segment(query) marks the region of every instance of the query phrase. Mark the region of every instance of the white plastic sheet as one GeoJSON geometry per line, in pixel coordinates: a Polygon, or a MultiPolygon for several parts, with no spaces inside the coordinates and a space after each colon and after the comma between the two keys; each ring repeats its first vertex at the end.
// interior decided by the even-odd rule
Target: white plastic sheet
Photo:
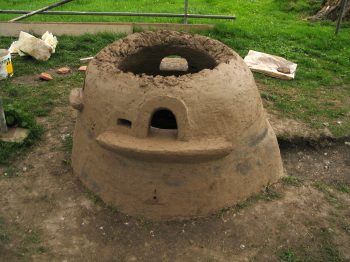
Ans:
{"type": "Polygon", "coordinates": [[[25,32],[21,31],[19,35],[19,39],[11,44],[9,51],[12,53],[17,53],[21,56],[29,55],[33,57],[38,60],[46,61],[50,58],[52,53],[55,53],[55,50],[58,43],[57,38],[51,34],[52,33],[47,32],[43,34],[42,39],[37,38],[34,36],[25,32]]]}
{"type": "Polygon", "coordinates": [[[281,57],[276,56],[251,50],[250,50],[248,54],[244,59],[245,62],[251,70],[257,72],[265,74],[272,77],[288,80],[294,79],[297,67],[297,64],[296,64],[281,57]],[[283,73],[278,71],[279,68],[288,68],[291,73],[283,73]]]}

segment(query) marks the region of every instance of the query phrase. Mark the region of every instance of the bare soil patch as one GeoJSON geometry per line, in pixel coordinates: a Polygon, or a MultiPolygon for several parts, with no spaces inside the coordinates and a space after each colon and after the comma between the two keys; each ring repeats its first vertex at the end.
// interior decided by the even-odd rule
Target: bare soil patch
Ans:
{"type": "Polygon", "coordinates": [[[279,139],[295,141],[293,140],[305,140],[316,141],[325,138],[332,138],[333,136],[329,129],[326,127],[322,129],[318,129],[312,128],[300,121],[294,119],[283,117],[277,114],[270,111],[271,112],[267,112],[267,117],[270,123],[271,124],[276,135],[279,139]]]}
{"type": "MultiPolygon", "coordinates": [[[[33,87],[39,86],[46,83],[44,82],[47,82],[39,78],[40,73],[38,74],[34,74],[26,75],[15,77],[12,81],[12,83],[19,85],[24,85],[35,86],[33,87]]],[[[59,77],[63,77],[72,74],[73,72],[77,72],[79,70],[71,68],[71,72],[66,74],[58,74],[57,71],[58,68],[54,69],[51,69],[44,71],[49,74],[54,78],[59,77]]]]}

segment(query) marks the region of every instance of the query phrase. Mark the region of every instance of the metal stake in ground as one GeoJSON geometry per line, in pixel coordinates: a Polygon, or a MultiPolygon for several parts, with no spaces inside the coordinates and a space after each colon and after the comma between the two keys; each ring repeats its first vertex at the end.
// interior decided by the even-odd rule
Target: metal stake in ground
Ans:
{"type": "Polygon", "coordinates": [[[17,17],[9,21],[9,22],[13,22],[18,21],[23,19],[34,15],[42,12],[56,7],[67,3],[72,1],[74,0],[63,0],[61,1],[56,3],[39,9],[31,12],[27,14],[17,17]]]}
{"type": "Polygon", "coordinates": [[[184,24],[187,24],[188,22],[188,0],[185,0],[184,7],[184,24]]]}
{"type": "Polygon", "coordinates": [[[6,133],[8,131],[5,117],[3,105],[1,97],[0,99],[0,133],[6,133]]]}
{"type": "Polygon", "coordinates": [[[339,17],[337,23],[336,31],[336,35],[338,34],[340,29],[342,20],[344,15],[344,11],[347,3],[347,0],[343,0],[342,3],[339,17]]]}

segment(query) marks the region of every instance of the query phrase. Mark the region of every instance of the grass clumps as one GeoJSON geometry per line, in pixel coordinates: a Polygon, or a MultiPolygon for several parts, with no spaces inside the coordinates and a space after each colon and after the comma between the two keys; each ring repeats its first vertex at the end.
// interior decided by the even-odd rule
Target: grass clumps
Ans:
{"type": "Polygon", "coordinates": [[[343,209],[344,207],[344,203],[340,200],[332,187],[325,183],[320,181],[317,181],[313,183],[313,185],[315,188],[323,193],[324,193],[326,199],[328,203],[339,209],[343,209]]]}
{"type": "Polygon", "coordinates": [[[117,207],[115,207],[105,203],[102,199],[102,198],[98,196],[98,195],[91,191],[87,189],[86,190],[86,194],[88,199],[92,201],[94,204],[103,208],[105,208],[109,210],[113,213],[115,213],[115,214],[119,212],[117,207]]]}
{"type": "Polygon", "coordinates": [[[5,115],[10,127],[17,127],[26,128],[30,130],[29,136],[21,143],[9,143],[0,141],[0,164],[8,164],[9,159],[10,159],[17,154],[23,151],[30,146],[40,137],[43,132],[43,128],[39,125],[36,122],[33,115],[24,111],[21,107],[15,104],[5,104],[5,115]]]}
{"type": "MultiPolygon", "coordinates": [[[[55,69],[67,65],[74,69],[80,66],[79,58],[95,55],[104,47],[123,36],[116,34],[105,34],[89,35],[87,34],[79,37],[63,36],[59,37],[59,44],[56,51],[49,60],[45,62],[36,60],[29,57],[19,57],[17,56],[13,58],[14,70],[14,77],[0,82],[0,96],[3,101],[7,123],[11,127],[21,127],[29,129],[30,133],[27,139],[22,143],[10,143],[0,142],[0,164],[8,165],[12,158],[23,152],[40,138],[45,129],[36,122],[37,117],[46,117],[55,106],[68,106],[68,95],[72,87],[81,87],[84,79],[84,74],[76,73],[65,76],[57,76],[53,81],[40,83],[34,86],[31,82],[18,83],[13,81],[17,76],[32,76],[51,69],[55,69]]],[[[15,39],[10,37],[0,37],[0,46],[8,47],[15,39]]],[[[67,151],[71,149],[71,142],[69,139],[65,145],[67,151]]]]}
{"type": "Polygon", "coordinates": [[[334,184],[333,187],[340,192],[348,194],[350,194],[350,186],[344,183],[338,182],[334,184]]]}
{"type": "Polygon", "coordinates": [[[282,197],[281,193],[276,190],[272,185],[267,185],[264,190],[259,193],[252,196],[248,198],[248,199],[237,204],[232,207],[224,208],[218,212],[220,213],[216,214],[220,217],[227,212],[231,211],[238,212],[239,212],[245,208],[246,208],[259,201],[265,201],[267,202],[279,199],[282,197]]]}
{"type": "Polygon", "coordinates": [[[290,262],[301,262],[304,260],[300,260],[297,256],[293,250],[289,249],[284,249],[286,250],[283,250],[278,253],[278,257],[283,261],[290,262]]]}
{"type": "Polygon", "coordinates": [[[239,211],[259,201],[272,201],[278,199],[279,199],[282,197],[280,193],[274,188],[270,185],[264,189],[264,190],[259,193],[252,196],[247,199],[247,200],[237,204],[234,208],[235,211],[239,211]]]}
{"type": "Polygon", "coordinates": [[[303,183],[304,181],[300,178],[293,176],[285,176],[287,177],[283,177],[282,180],[283,185],[299,187],[304,184],[303,183]]]}
{"type": "Polygon", "coordinates": [[[303,16],[307,16],[315,14],[321,7],[323,0],[276,0],[282,10],[296,12],[301,13],[303,16]]]}
{"type": "Polygon", "coordinates": [[[5,222],[3,218],[1,216],[0,218],[0,243],[4,244],[9,242],[10,241],[10,237],[8,232],[7,231],[5,226],[5,222]]]}
{"type": "Polygon", "coordinates": [[[7,178],[11,178],[20,176],[20,173],[17,168],[16,168],[12,166],[8,166],[5,170],[3,174],[3,176],[7,178]]]}
{"type": "Polygon", "coordinates": [[[345,262],[342,256],[337,247],[333,242],[334,234],[332,229],[321,227],[316,226],[311,228],[311,232],[318,241],[317,245],[312,245],[312,243],[300,246],[298,245],[294,247],[288,247],[278,250],[276,254],[280,261],[291,262],[317,262],[321,261],[334,262],[345,262]]]}

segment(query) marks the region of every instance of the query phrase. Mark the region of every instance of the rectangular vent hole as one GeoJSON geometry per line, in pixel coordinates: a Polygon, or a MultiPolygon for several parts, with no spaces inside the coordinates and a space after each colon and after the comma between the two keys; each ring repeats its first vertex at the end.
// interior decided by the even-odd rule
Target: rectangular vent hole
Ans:
{"type": "Polygon", "coordinates": [[[132,122],[126,119],[118,119],[117,122],[118,125],[123,126],[130,128],[131,128],[132,124],[132,122]]]}

